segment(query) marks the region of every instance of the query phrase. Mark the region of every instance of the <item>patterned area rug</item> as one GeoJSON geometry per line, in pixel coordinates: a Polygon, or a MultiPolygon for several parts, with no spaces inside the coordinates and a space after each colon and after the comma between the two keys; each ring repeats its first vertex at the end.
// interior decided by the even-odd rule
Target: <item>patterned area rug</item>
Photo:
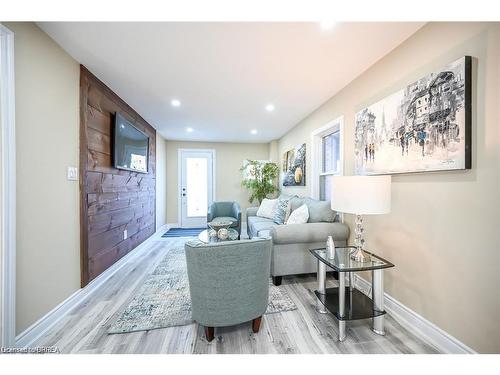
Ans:
{"type": "MultiPolygon", "coordinates": [[[[186,265],[185,260],[184,247],[176,244],[148,277],[137,295],[108,330],[109,334],[123,333],[156,329],[189,324],[193,322],[191,318],[191,305],[186,265]]],[[[295,310],[296,306],[283,288],[274,286],[270,281],[270,288],[269,303],[266,314],[295,310]]]]}

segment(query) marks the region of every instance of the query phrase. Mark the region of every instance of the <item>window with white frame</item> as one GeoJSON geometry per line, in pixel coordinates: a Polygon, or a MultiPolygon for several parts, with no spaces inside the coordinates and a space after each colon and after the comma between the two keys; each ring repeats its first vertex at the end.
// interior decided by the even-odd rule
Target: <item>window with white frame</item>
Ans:
{"type": "Polygon", "coordinates": [[[332,179],[332,175],[343,175],[343,115],[315,130],[311,133],[312,139],[312,163],[311,186],[311,196],[316,199],[325,200],[330,200],[330,194],[332,179]]]}
{"type": "Polygon", "coordinates": [[[331,187],[332,176],[340,174],[341,170],[340,138],[340,128],[328,134],[321,137],[321,167],[319,177],[319,196],[321,200],[329,200],[331,187]]]}

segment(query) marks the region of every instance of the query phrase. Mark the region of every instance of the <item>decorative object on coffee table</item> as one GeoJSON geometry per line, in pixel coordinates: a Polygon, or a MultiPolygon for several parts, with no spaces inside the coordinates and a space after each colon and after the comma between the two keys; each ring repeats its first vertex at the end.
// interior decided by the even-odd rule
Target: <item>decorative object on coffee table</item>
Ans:
{"type": "Polygon", "coordinates": [[[315,293],[318,299],[317,311],[324,314],[330,312],[338,319],[339,329],[338,341],[344,341],[346,337],[346,321],[373,318],[372,331],[379,335],[385,335],[384,324],[384,303],[383,270],[395,266],[391,263],[377,255],[371,254],[370,261],[360,262],[352,259],[351,254],[355,248],[351,246],[336,247],[334,257],[329,257],[325,248],[309,250],[316,259],[317,257],[318,267],[318,289],[315,293]],[[361,271],[372,271],[372,299],[353,287],[353,273],[361,271]],[[338,272],[339,287],[326,288],[326,266],[338,272]],[[345,285],[347,272],[349,285],[345,285]]]}
{"type": "Polygon", "coordinates": [[[361,215],[382,214],[390,213],[391,203],[391,175],[383,176],[334,176],[332,180],[331,199],[331,209],[337,211],[356,215],[355,230],[355,243],[356,247],[351,256],[354,260],[361,262],[366,262],[370,261],[370,257],[363,249],[365,241],[363,237],[364,229],[362,223],[363,220],[361,215]]]}
{"type": "Polygon", "coordinates": [[[234,241],[239,239],[239,234],[235,229],[231,228],[227,229],[223,228],[219,230],[227,231],[227,236],[223,235],[222,237],[219,236],[219,232],[212,229],[208,229],[201,232],[198,236],[199,240],[205,243],[212,243],[228,241],[234,241]]]}
{"type": "Polygon", "coordinates": [[[328,236],[326,243],[326,246],[327,254],[329,258],[333,258],[335,254],[335,244],[333,240],[332,236],[328,236]]]}

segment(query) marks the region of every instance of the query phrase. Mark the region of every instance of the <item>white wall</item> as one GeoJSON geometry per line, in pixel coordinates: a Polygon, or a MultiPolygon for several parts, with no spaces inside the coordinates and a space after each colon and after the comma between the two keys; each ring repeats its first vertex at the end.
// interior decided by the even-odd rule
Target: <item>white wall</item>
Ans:
{"type": "MultiPolygon", "coordinates": [[[[393,176],[392,211],[389,215],[366,217],[367,247],[397,265],[386,273],[385,291],[407,306],[474,349],[481,352],[500,352],[500,279],[500,135],[499,131],[500,83],[500,23],[429,23],[405,42],[374,65],[279,140],[279,155],[297,144],[307,142],[307,170],[311,171],[311,132],[341,115],[345,122],[345,175],[354,173],[354,116],[357,111],[379,100],[430,72],[466,55],[473,56],[473,170],[399,175],[393,176]]],[[[284,188],[289,192],[305,195],[310,194],[310,181],[305,188],[284,188]]],[[[352,218],[346,214],[347,221],[352,224],[352,218]]]]}
{"type": "Polygon", "coordinates": [[[66,169],[69,165],[78,167],[79,153],[79,64],[66,53],[33,23],[5,23],[4,25],[15,33],[16,148],[17,152],[17,276],[16,304],[17,334],[21,332],[65,299],[80,287],[79,189],[78,181],[66,181],[66,169]]]}
{"type": "Polygon", "coordinates": [[[216,149],[216,200],[221,201],[235,201],[239,203],[241,207],[243,215],[242,220],[246,220],[245,215],[246,208],[252,206],[248,201],[249,195],[247,190],[241,186],[242,176],[240,169],[245,159],[267,160],[269,157],[269,146],[266,142],[261,144],[255,143],[250,144],[234,143],[187,142],[173,141],[167,141],[167,223],[178,223],[178,148],[216,149]]]}

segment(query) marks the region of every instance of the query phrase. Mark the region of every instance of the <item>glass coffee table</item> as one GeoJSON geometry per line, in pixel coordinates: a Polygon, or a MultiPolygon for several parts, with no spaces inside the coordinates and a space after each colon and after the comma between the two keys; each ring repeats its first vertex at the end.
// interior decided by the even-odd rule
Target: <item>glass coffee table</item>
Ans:
{"type": "Polygon", "coordinates": [[[198,236],[199,240],[205,243],[211,243],[222,242],[238,240],[238,233],[235,229],[229,228],[228,231],[228,238],[226,239],[219,239],[217,236],[213,237],[209,236],[209,233],[210,229],[205,230],[201,232],[198,236]]]}
{"type": "Polygon", "coordinates": [[[318,299],[317,311],[321,313],[331,312],[338,320],[339,330],[338,341],[344,341],[346,337],[346,321],[373,318],[372,329],[376,334],[384,335],[384,317],[385,313],[384,308],[383,270],[394,266],[391,262],[365,250],[371,256],[371,260],[367,262],[358,262],[350,258],[350,253],[357,248],[351,245],[344,247],[336,247],[334,257],[329,257],[325,248],[309,250],[318,259],[318,289],[315,293],[318,299]],[[352,278],[352,273],[360,271],[372,271],[372,277],[371,298],[353,287],[352,278]],[[339,278],[339,287],[326,288],[326,266],[338,272],[339,278]],[[348,284],[346,287],[346,277],[348,277],[348,284]]]}

